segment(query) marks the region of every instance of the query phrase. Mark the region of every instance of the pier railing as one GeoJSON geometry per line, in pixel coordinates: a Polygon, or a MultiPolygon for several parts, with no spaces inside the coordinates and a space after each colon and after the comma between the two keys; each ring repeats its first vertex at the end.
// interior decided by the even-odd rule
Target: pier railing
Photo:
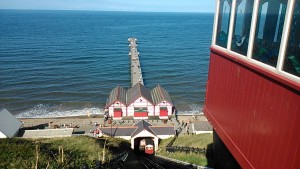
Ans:
{"type": "Polygon", "coordinates": [[[129,46],[130,50],[129,54],[131,62],[131,78],[132,86],[133,86],[138,83],[142,83],[140,84],[144,85],[142,74],[141,66],[140,64],[139,57],[139,53],[137,49],[137,45],[136,43],[137,39],[133,38],[129,38],[128,40],[129,42],[129,46]]]}

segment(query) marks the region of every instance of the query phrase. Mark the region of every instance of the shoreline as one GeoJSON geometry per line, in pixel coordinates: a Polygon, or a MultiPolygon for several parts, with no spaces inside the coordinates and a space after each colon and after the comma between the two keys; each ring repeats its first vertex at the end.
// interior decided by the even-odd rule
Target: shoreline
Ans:
{"type": "MultiPolygon", "coordinates": [[[[45,117],[15,117],[18,119],[60,119],[77,118],[84,118],[89,116],[86,115],[72,115],[68,116],[61,116],[45,117]]],[[[178,116],[203,116],[204,114],[203,112],[199,112],[197,113],[183,113],[175,114],[178,116]]],[[[105,115],[102,113],[100,114],[90,114],[90,118],[102,117],[105,115]]]]}
{"type": "MultiPolygon", "coordinates": [[[[63,118],[68,117],[87,116],[89,112],[90,115],[104,116],[104,109],[100,108],[101,107],[71,108],[73,107],[63,109],[57,108],[55,105],[54,107],[41,104],[39,104],[39,105],[21,112],[14,112],[14,111],[7,108],[6,109],[10,111],[16,118],[24,119],[31,118],[63,118]]],[[[203,105],[196,105],[192,104],[189,108],[179,110],[176,108],[177,112],[174,114],[181,115],[185,115],[185,114],[189,115],[193,115],[203,114],[202,111],[203,105]]]]}

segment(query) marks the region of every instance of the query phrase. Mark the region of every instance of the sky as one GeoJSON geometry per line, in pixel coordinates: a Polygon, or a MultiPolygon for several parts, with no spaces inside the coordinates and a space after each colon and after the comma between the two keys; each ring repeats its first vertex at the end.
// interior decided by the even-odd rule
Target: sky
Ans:
{"type": "Polygon", "coordinates": [[[49,10],[81,10],[104,11],[128,11],[151,12],[214,12],[215,8],[215,0],[0,0],[0,9],[18,9],[49,10]]]}

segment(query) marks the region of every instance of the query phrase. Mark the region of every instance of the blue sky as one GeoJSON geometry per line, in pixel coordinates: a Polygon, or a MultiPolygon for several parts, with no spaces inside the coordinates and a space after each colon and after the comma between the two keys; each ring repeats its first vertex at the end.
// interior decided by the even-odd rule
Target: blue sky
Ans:
{"type": "Polygon", "coordinates": [[[85,10],[108,11],[134,11],[157,12],[214,12],[215,6],[215,0],[153,0],[0,0],[0,9],[27,9],[50,10],[85,10]]]}

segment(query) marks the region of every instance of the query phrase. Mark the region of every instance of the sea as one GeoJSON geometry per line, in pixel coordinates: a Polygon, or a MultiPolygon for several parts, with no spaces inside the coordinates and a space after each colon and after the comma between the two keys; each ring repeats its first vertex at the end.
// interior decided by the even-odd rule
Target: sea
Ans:
{"type": "Polygon", "coordinates": [[[110,91],[118,85],[127,89],[131,87],[128,38],[132,37],[138,39],[137,43],[145,86],[150,89],[159,84],[168,91],[174,103],[178,114],[194,114],[201,113],[204,103],[208,70],[210,49],[214,17],[212,13],[168,13],[79,11],[31,10],[0,10],[0,109],[6,109],[19,118],[41,118],[75,116],[91,114],[102,114],[110,91]]]}

